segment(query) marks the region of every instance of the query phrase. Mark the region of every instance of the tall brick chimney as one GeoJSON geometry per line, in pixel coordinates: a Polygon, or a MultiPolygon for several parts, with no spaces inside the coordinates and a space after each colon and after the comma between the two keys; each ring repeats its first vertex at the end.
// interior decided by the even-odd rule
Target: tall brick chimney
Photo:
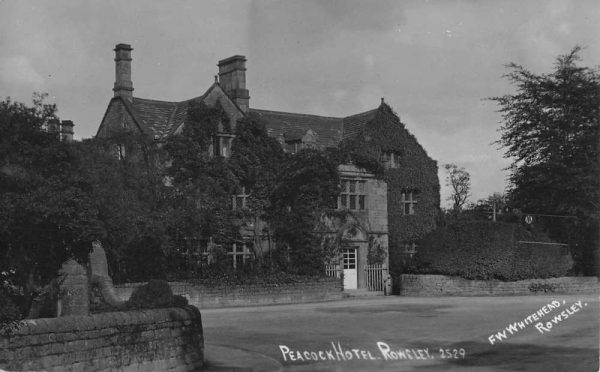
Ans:
{"type": "Polygon", "coordinates": [[[117,44],[114,50],[115,52],[115,66],[116,76],[113,90],[115,97],[120,96],[132,100],[133,84],[131,78],[131,51],[133,50],[129,44],[117,44]]]}
{"type": "Polygon", "coordinates": [[[246,88],[246,78],[245,74],[246,70],[245,64],[246,58],[240,55],[237,55],[218,61],[219,73],[219,81],[221,86],[229,97],[239,106],[242,111],[248,112],[249,108],[249,92],[246,88]]]}

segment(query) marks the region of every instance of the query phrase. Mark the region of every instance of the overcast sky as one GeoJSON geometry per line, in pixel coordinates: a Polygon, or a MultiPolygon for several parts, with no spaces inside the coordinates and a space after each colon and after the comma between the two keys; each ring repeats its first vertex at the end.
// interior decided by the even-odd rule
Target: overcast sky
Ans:
{"type": "MultiPolygon", "coordinates": [[[[508,162],[492,142],[498,139],[499,117],[495,103],[482,99],[511,92],[512,87],[501,78],[507,62],[516,62],[537,73],[550,72],[557,55],[568,53],[577,43],[585,48],[581,53],[584,66],[600,65],[600,2],[595,0],[551,1],[254,1],[22,1],[0,0],[0,99],[10,96],[14,100],[30,103],[32,92],[48,92],[50,101],[57,104],[60,118],[74,120],[76,137],[87,138],[95,134],[112,93],[114,78],[114,45],[127,42],[133,46],[132,78],[136,97],[178,101],[201,95],[210,86],[217,71],[217,61],[235,54],[247,56],[247,82],[251,107],[332,116],[345,116],[376,108],[383,96],[438,164],[455,163],[466,168],[472,175],[473,201],[504,189],[508,162]]],[[[439,171],[443,206],[448,195],[444,172],[439,171]]]]}

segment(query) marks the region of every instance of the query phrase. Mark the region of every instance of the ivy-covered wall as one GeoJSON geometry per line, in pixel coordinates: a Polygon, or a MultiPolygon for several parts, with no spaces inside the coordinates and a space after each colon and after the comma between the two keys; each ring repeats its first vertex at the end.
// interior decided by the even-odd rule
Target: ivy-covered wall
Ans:
{"type": "Polygon", "coordinates": [[[346,160],[366,169],[387,182],[390,269],[397,274],[401,269],[401,264],[405,244],[416,242],[426,233],[435,229],[440,203],[440,188],[437,173],[437,162],[430,158],[414,136],[410,134],[398,117],[387,104],[382,103],[373,119],[364,126],[356,137],[343,141],[341,145],[342,153],[346,160]],[[412,193],[417,202],[414,206],[414,214],[405,215],[402,200],[402,194],[412,193]],[[393,165],[384,166],[383,160],[384,156],[393,156],[394,160],[393,165]]]}

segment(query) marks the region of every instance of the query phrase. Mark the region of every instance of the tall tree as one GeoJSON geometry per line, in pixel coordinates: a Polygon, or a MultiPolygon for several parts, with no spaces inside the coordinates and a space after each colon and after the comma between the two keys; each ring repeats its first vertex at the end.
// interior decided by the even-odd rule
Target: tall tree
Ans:
{"type": "Polygon", "coordinates": [[[465,168],[461,167],[460,168],[455,164],[445,164],[444,167],[447,172],[446,183],[451,189],[451,194],[447,199],[453,203],[452,210],[455,213],[459,213],[470,195],[471,186],[470,181],[470,174],[465,168]]]}
{"type": "Polygon", "coordinates": [[[43,104],[44,95],[34,95],[33,107],[7,99],[0,103],[0,196],[0,271],[12,273],[10,280],[20,288],[25,298],[20,310],[26,313],[32,299],[37,291],[55,277],[61,264],[71,257],[84,262],[94,240],[103,234],[98,221],[98,212],[87,191],[90,186],[88,180],[79,173],[78,161],[72,146],[59,140],[57,134],[45,131],[48,120],[55,119],[56,106],[43,104]]]}
{"type": "Polygon", "coordinates": [[[229,166],[237,178],[239,185],[238,193],[243,191],[247,196],[245,208],[239,210],[247,226],[252,228],[254,236],[254,247],[257,251],[257,257],[261,260],[263,251],[261,244],[265,233],[272,237],[272,231],[266,223],[266,217],[265,212],[270,209],[271,198],[274,191],[277,175],[284,161],[284,153],[278,141],[268,135],[265,125],[258,116],[250,115],[238,121],[236,128],[236,137],[233,142],[232,149],[232,155],[229,161],[229,166]]]}
{"type": "Polygon", "coordinates": [[[275,233],[275,237],[280,248],[287,247],[290,266],[287,269],[299,274],[319,274],[323,272],[324,257],[320,243],[321,236],[315,230],[317,223],[324,212],[334,207],[339,193],[339,174],[337,169],[338,163],[329,153],[312,149],[304,149],[297,153],[287,156],[281,167],[272,196],[268,216],[268,221],[275,233]]]}
{"type": "Polygon", "coordinates": [[[598,248],[598,233],[600,185],[600,169],[598,155],[599,135],[600,77],[598,68],[578,66],[580,47],[574,47],[569,54],[558,56],[552,72],[545,74],[536,74],[519,65],[512,63],[507,66],[510,71],[505,76],[515,87],[515,93],[490,98],[498,103],[503,120],[500,139],[496,142],[505,149],[505,157],[513,159],[510,178],[509,196],[515,206],[528,213],[548,214],[557,216],[548,220],[553,237],[571,243],[579,270],[589,274],[593,273],[594,253],[598,248]]]}

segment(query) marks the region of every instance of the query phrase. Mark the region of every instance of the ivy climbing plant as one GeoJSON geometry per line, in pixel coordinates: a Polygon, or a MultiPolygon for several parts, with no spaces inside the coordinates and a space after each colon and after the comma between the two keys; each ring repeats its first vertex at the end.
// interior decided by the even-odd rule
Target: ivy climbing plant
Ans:
{"type": "Polygon", "coordinates": [[[387,104],[382,103],[371,121],[366,124],[356,136],[343,141],[340,147],[340,158],[343,162],[350,161],[356,165],[365,169],[386,182],[388,186],[388,219],[390,264],[393,271],[400,271],[401,254],[405,243],[416,241],[435,228],[439,209],[439,182],[437,174],[437,163],[431,159],[423,148],[387,104]],[[402,195],[413,194],[417,202],[414,208],[414,214],[405,214],[405,210],[402,195]],[[385,168],[382,162],[383,154],[395,154],[395,166],[385,168]]]}

